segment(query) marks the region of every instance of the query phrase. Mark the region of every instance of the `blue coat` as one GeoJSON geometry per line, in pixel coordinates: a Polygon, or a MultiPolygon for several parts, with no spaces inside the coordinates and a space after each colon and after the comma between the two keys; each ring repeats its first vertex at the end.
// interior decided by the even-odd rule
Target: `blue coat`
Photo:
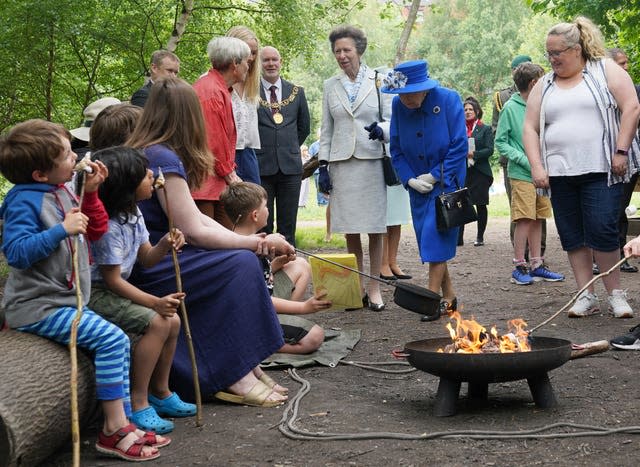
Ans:
{"type": "Polygon", "coordinates": [[[436,227],[435,200],[440,193],[452,191],[464,185],[465,181],[468,144],[463,107],[459,94],[446,88],[438,87],[429,91],[420,109],[409,109],[403,105],[398,96],[393,99],[390,135],[390,147],[393,163],[403,183],[409,190],[413,222],[421,258],[423,262],[442,262],[455,257],[458,228],[443,232],[438,232],[436,227]],[[431,192],[427,194],[420,194],[407,185],[409,179],[414,178],[430,172],[438,181],[431,192]],[[441,185],[441,162],[443,162],[443,182],[441,185]]]}

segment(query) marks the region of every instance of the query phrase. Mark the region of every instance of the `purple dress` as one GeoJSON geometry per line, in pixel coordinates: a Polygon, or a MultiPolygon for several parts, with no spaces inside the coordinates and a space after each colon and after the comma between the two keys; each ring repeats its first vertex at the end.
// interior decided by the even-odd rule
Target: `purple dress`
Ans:
{"type": "MultiPolygon", "coordinates": [[[[179,256],[185,302],[195,351],[203,400],[211,399],[215,392],[226,389],[246,375],[263,360],[275,352],[284,344],[281,328],[265,283],[259,259],[252,251],[239,249],[204,250],[186,244],[179,256]]],[[[176,291],[175,273],[171,255],[167,255],[156,267],[146,269],[136,265],[129,281],[146,292],[158,296],[163,296],[176,291]]],[[[184,332],[180,332],[170,378],[171,387],[185,400],[193,401],[195,397],[189,352],[184,332]]],[[[168,221],[154,191],[153,197],[138,204],[149,230],[151,243],[155,244],[168,230],[168,221]]],[[[186,179],[184,167],[176,154],[164,145],[154,145],[145,150],[151,168],[156,176],[160,166],[164,174],[177,174],[186,179]]],[[[172,211],[180,206],[171,206],[172,211]]]]}

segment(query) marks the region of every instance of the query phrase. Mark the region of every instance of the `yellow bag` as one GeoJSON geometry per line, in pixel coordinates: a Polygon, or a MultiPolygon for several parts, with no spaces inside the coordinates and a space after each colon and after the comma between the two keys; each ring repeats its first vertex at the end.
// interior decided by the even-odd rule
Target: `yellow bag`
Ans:
{"type": "MultiPolygon", "coordinates": [[[[309,257],[309,262],[311,266],[314,291],[315,297],[326,291],[327,295],[323,299],[333,301],[330,310],[350,308],[362,308],[362,302],[359,275],[354,272],[348,270],[313,257],[309,257]]],[[[318,256],[349,267],[358,270],[355,254],[319,254],[318,256]]]]}

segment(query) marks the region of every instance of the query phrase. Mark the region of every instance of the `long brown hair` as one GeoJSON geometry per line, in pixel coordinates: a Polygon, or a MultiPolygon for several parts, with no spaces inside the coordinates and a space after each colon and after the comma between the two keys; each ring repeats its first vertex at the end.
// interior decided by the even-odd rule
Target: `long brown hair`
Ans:
{"type": "Polygon", "coordinates": [[[127,142],[128,146],[142,149],[155,144],[162,144],[167,146],[179,156],[185,168],[189,187],[193,190],[198,188],[207,176],[213,173],[213,163],[214,159],[208,147],[204,120],[198,98],[192,87],[186,82],[180,78],[168,77],[157,80],[152,86],[141,117],[135,129],[127,142]]]}

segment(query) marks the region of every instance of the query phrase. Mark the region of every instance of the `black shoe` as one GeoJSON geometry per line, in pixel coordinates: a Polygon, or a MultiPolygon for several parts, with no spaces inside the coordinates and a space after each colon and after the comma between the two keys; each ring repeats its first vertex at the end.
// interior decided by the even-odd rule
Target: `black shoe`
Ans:
{"type": "Polygon", "coordinates": [[[632,265],[627,262],[629,261],[624,261],[620,267],[620,271],[630,273],[634,273],[638,272],[638,267],[632,265]]]}
{"type": "Polygon", "coordinates": [[[361,309],[369,306],[369,301],[368,294],[365,294],[362,298],[362,305],[361,307],[353,308],[345,308],[345,311],[353,311],[361,309]]]}
{"type": "Polygon", "coordinates": [[[463,246],[464,244],[465,243],[461,240],[460,240],[457,242],[457,246],[463,246]]]}
{"type": "Polygon", "coordinates": [[[380,273],[379,277],[385,280],[396,280],[400,278],[395,275],[387,276],[380,273]]]}
{"type": "Polygon", "coordinates": [[[402,274],[398,275],[395,275],[395,277],[399,280],[407,280],[412,279],[412,276],[407,274],[402,274]]]}
{"type": "Polygon", "coordinates": [[[593,275],[597,275],[600,274],[600,270],[598,265],[595,263],[593,263],[592,267],[592,271],[593,275]]]}
{"type": "Polygon", "coordinates": [[[479,239],[474,242],[474,246],[478,247],[479,246],[484,246],[484,241],[481,239],[479,239]]]}
{"type": "Polygon", "coordinates": [[[370,302],[368,306],[368,307],[371,311],[378,312],[382,311],[386,308],[385,307],[384,303],[376,303],[370,302]]]}
{"type": "Polygon", "coordinates": [[[440,318],[440,314],[435,314],[437,315],[425,315],[421,316],[421,322],[428,322],[437,320],[440,318]]]}
{"type": "Polygon", "coordinates": [[[412,276],[407,274],[398,274],[392,271],[397,280],[405,280],[412,279],[412,276]]]}

